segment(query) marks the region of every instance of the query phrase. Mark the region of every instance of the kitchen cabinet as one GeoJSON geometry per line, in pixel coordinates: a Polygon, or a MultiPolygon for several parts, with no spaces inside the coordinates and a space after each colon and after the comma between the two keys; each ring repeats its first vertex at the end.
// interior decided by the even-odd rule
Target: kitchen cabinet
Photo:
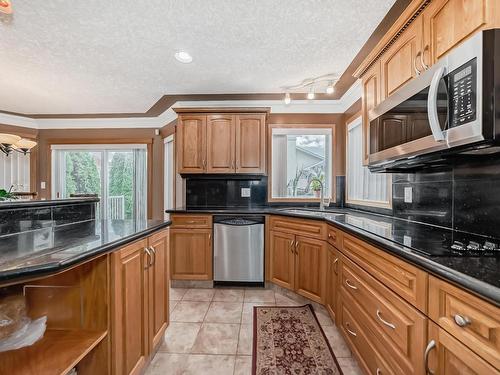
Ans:
{"type": "MultiPolygon", "coordinates": [[[[306,231],[306,235],[299,235],[272,230],[270,231],[270,269],[271,281],[283,287],[294,291],[301,295],[319,303],[323,303],[325,297],[327,245],[326,241],[308,237],[306,231]]],[[[275,227],[283,221],[271,222],[271,228],[275,227]]],[[[301,220],[306,228],[308,221],[301,220]]]]}
{"type": "Polygon", "coordinates": [[[149,360],[149,356],[157,347],[161,341],[168,322],[168,270],[167,266],[168,256],[168,231],[162,231],[148,238],[133,243],[113,253],[111,257],[112,283],[112,332],[113,374],[141,374],[149,360]]]}
{"type": "Polygon", "coordinates": [[[295,250],[294,246],[295,236],[296,235],[272,231],[270,233],[270,277],[272,282],[282,287],[292,290],[294,289],[294,279],[295,257],[295,250]]]}
{"type": "Polygon", "coordinates": [[[235,115],[209,115],[207,119],[207,173],[235,173],[235,168],[235,115]]]}
{"type": "Polygon", "coordinates": [[[176,132],[177,168],[179,173],[205,173],[207,165],[207,131],[206,116],[194,115],[186,115],[179,116],[176,132]]]}
{"type": "Polygon", "coordinates": [[[325,301],[325,306],[332,320],[336,321],[337,312],[338,304],[338,293],[339,287],[338,283],[339,277],[340,257],[340,253],[336,248],[331,245],[328,245],[327,256],[326,284],[325,296],[324,303],[325,301]]]}
{"type": "Polygon", "coordinates": [[[234,112],[224,113],[186,113],[186,109],[178,109],[177,113],[181,112],[176,130],[178,139],[177,148],[178,172],[182,174],[216,173],[227,174],[241,173],[266,174],[266,112],[249,113],[238,113],[234,112]]]}
{"type": "Polygon", "coordinates": [[[235,147],[236,173],[242,173],[265,174],[266,170],[266,115],[262,114],[245,114],[243,115],[237,115],[235,120],[236,134],[235,147]]]}
{"type": "Polygon", "coordinates": [[[212,229],[171,229],[171,280],[213,280],[212,271],[212,229]]]}
{"type": "Polygon", "coordinates": [[[465,345],[434,323],[430,321],[429,328],[429,341],[426,348],[425,365],[429,370],[427,373],[437,375],[453,375],[457,374],[480,375],[491,375],[500,374],[500,371],[492,366],[476,354],[465,345]]]}
{"type": "Polygon", "coordinates": [[[420,65],[421,48],[423,28],[422,19],[418,18],[413,22],[403,31],[399,37],[387,50],[381,57],[381,101],[392,95],[398,89],[420,74],[424,70],[420,65]]]}
{"type": "Polygon", "coordinates": [[[381,74],[380,69],[381,67],[380,60],[377,60],[369,70],[363,76],[361,80],[362,84],[362,107],[363,153],[363,163],[368,165],[368,157],[370,152],[369,135],[369,111],[378,105],[380,101],[380,91],[381,83],[380,85],[381,74]]]}

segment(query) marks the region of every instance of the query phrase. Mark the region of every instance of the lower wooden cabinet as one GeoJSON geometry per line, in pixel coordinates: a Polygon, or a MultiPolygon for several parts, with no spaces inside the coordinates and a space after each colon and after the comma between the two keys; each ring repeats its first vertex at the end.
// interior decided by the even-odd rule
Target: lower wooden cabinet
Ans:
{"type": "Polygon", "coordinates": [[[170,261],[171,279],[176,280],[212,280],[213,276],[212,269],[212,229],[172,229],[170,233],[170,252],[171,250],[170,261]]]}
{"type": "Polygon", "coordinates": [[[135,242],[112,254],[111,259],[112,286],[111,291],[112,373],[121,375],[140,374],[148,362],[149,358],[160,342],[168,322],[168,243],[168,231],[162,231],[148,238],[135,242]]]}
{"type": "Polygon", "coordinates": [[[311,238],[273,231],[270,231],[270,271],[271,281],[281,286],[295,291],[299,294],[319,303],[323,303],[325,294],[326,278],[326,272],[327,242],[311,238]]]}
{"type": "Polygon", "coordinates": [[[426,350],[426,354],[424,358],[427,373],[437,375],[453,375],[464,374],[471,375],[475,374],[480,375],[499,375],[500,371],[492,366],[443,329],[433,323],[430,323],[428,336],[429,340],[426,350]]]}
{"type": "Polygon", "coordinates": [[[327,259],[326,279],[325,300],[325,306],[332,320],[336,321],[336,318],[338,305],[339,285],[338,285],[340,265],[340,252],[334,247],[328,244],[327,259]]]}

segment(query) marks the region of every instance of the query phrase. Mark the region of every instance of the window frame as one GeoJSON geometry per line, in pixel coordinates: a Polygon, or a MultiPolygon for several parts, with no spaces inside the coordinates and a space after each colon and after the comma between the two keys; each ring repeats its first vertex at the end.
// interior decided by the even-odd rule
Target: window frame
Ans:
{"type": "Polygon", "coordinates": [[[331,194],[330,203],[336,203],[337,199],[336,190],[336,163],[335,158],[337,154],[336,151],[336,128],[335,124],[312,124],[309,123],[305,124],[268,124],[268,131],[267,143],[268,153],[268,163],[267,167],[268,173],[268,202],[275,203],[281,202],[284,203],[291,203],[295,202],[302,203],[319,203],[321,198],[285,198],[283,197],[273,198],[272,193],[272,177],[273,173],[272,168],[273,157],[272,140],[273,129],[300,129],[304,128],[319,129],[331,129],[332,170],[331,171],[332,180],[331,185],[331,194]]]}
{"type": "MultiPolygon", "coordinates": [[[[349,138],[350,128],[360,126],[362,130],[362,138],[361,142],[364,144],[364,137],[366,133],[363,131],[364,127],[363,118],[361,115],[357,117],[346,123],[345,142],[345,165],[346,169],[345,186],[345,190],[346,204],[358,205],[363,206],[374,207],[379,208],[392,209],[392,174],[385,174],[387,177],[387,191],[388,201],[380,201],[364,199],[350,199],[349,194],[349,138]]],[[[361,147],[361,152],[364,152],[364,146],[361,147]]],[[[363,156],[361,160],[364,160],[364,156],[363,156]]]]}

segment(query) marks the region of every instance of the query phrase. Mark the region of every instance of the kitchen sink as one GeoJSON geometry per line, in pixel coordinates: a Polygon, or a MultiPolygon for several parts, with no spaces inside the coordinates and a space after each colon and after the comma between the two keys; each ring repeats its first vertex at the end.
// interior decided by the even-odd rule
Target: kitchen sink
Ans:
{"type": "Polygon", "coordinates": [[[330,218],[332,219],[338,217],[344,216],[346,214],[336,211],[325,210],[321,211],[319,210],[303,209],[280,209],[279,211],[290,214],[294,214],[308,216],[313,216],[317,217],[330,218]]]}

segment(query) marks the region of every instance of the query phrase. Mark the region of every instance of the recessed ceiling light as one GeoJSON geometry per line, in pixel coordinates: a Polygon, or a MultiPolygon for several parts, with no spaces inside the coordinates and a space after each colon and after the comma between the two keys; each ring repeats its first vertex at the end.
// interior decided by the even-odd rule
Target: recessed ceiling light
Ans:
{"type": "Polygon", "coordinates": [[[312,100],[315,98],[315,94],[313,86],[311,86],[309,92],[307,94],[307,99],[312,100]]]}
{"type": "Polygon", "coordinates": [[[191,63],[193,59],[191,55],[188,53],[184,51],[180,51],[176,52],[175,55],[174,55],[176,59],[177,60],[182,63],[191,63]]]}

